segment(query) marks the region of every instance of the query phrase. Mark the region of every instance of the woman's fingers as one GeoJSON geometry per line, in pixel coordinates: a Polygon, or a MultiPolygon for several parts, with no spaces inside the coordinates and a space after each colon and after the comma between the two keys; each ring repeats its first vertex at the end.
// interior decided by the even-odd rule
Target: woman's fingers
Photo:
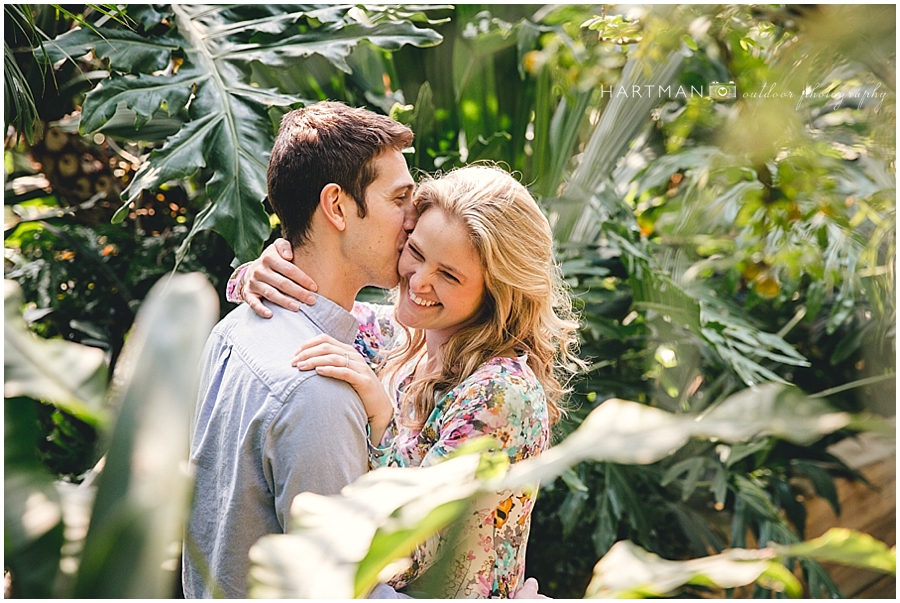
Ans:
{"type": "Polygon", "coordinates": [[[360,363],[346,354],[340,354],[332,353],[317,356],[304,360],[291,363],[299,369],[304,371],[315,370],[320,374],[338,378],[353,384],[362,382],[364,376],[360,372],[360,363]]]}
{"type": "Polygon", "coordinates": [[[249,297],[248,293],[258,298],[263,298],[274,304],[289,310],[295,311],[299,310],[299,302],[295,299],[281,293],[274,287],[260,281],[251,281],[244,289],[244,294],[245,300],[249,297]]]}
{"type": "Polygon", "coordinates": [[[317,373],[322,376],[338,379],[346,382],[352,386],[358,385],[360,381],[360,374],[352,369],[330,366],[320,366],[315,369],[317,373]]]}
{"type": "Polygon", "coordinates": [[[356,357],[362,359],[357,350],[352,346],[341,342],[327,335],[322,334],[305,341],[299,346],[294,357],[296,359],[305,359],[314,356],[332,353],[341,354],[347,353],[352,358],[356,357]]]}
{"type": "Polygon", "coordinates": [[[270,318],[272,315],[272,311],[264,306],[261,298],[247,288],[246,286],[242,293],[243,300],[255,313],[264,318],[270,318]]]}
{"type": "Polygon", "coordinates": [[[296,352],[292,360],[292,364],[296,366],[298,363],[321,357],[328,357],[332,356],[340,359],[340,363],[335,363],[335,367],[339,365],[344,366],[350,361],[357,361],[364,362],[362,358],[355,349],[349,347],[339,346],[326,342],[322,342],[309,347],[303,347],[296,352]]]}
{"type": "Polygon", "coordinates": [[[317,290],[317,285],[312,279],[290,261],[281,256],[287,250],[277,243],[266,248],[261,256],[251,264],[244,276],[244,293],[248,292],[257,297],[264,298],[277,305],[293,311],[299,310],[299,302],[311,305],[315,304],[315,297],[311,292],[317,290]]]}
{"type": "Polygon", "coordinates": [[[281,293],[310,305],[314,304],[315,297],[311,292],[317,291],[317,284],[306,273],[289,261],[282,258],[275,251],[271,252],[267,251],[262,257],[261,265],[254,275],[267,284],[272,286],[281,293]]]}
{"type": "Polygon", "coordinates": [[[273,244],[274,247],[281,257],[287,261],[291,262],[293,258],[293,254],[292,247],[290,242],[283,238],[279,237],[273,244]]]}

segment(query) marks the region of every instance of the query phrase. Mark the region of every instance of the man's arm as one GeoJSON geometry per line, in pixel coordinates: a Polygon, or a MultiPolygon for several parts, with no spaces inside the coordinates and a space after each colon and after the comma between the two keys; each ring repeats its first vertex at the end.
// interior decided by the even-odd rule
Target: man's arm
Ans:
{"type": "MultiPolygon", "coordinates": [[[[290,524],[290,507],[294,497],[301,492],[309,491],[324,495],[335,494],[368,470],[366,446],[366,415],[358,397],[350,386],[342,382],[315,375],[296,389],[273,421],[265,445],[267,461],[267,477],[271,475],[277,515],[285,532],[290,524]]],[[[373,599],[396,599],[411,598],[380,582],[368,596],[373,599]]]]}
{"type": "Polygon", "coordinates": [[[286,533],[290,522],[290,508],[296,494],[307,491],[325,495],[337,494],[344,487],[367,471],[366,425],[367,418],[362,404],[352,387],[338,380],[312,375],[291,393],[270,425],[264,445],[266,479],[274,496],[275,509],[282,528],[286,533]]]}

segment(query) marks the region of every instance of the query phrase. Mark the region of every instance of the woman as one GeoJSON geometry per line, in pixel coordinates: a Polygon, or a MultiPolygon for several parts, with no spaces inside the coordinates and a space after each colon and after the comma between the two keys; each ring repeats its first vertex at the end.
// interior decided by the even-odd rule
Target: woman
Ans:
{"type": "MultiPolygon", "coordinates": [[[[356,349],[324,336],[305,342],[292,362],[296,367],[347,381],[358,391],[370,418],[371,466],[428,466],[440,461],[467,439],[485,435],[495,437],[512,462],[538,455],[549,446],[549,425],[560,417],[559,402],[565,391],[561,380],[566,368],[582,365],[574,354],[577,326],[553,256],[549,224],[526,189],[503,170],[473,165],[421,184],[416,196],[420,217],[402,253],[398,268],[400,283],[392,321],[389,307],[357,303],[354,310],[361,327],[356,349]],[[378,366],[378,376],[370,367],[370,362],[378,366]]],[[[522,582],[527,538],[535,490],[499,493],[468,516],[454,547],[442,597],[510,597],[522,582]]],[[[406,586],[432,564],[445,536],[440,534],[415,551],[409,569],[390,582],[396,588],[406,586]]]]}

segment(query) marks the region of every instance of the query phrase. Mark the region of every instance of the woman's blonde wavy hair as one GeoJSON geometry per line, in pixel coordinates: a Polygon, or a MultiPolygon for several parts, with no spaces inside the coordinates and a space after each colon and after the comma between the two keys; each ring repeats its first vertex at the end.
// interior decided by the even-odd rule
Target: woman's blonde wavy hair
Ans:
{"type": "MultiPolygon", "coordinates": [[[[550,421],[555,423],[562,415],[561,400],[567,392],[566,383],[573,372],[585,365],[577,356],[577,322],[570,297],[554,259],[551,229],[547,220],[526,188],[505,171],[492,166],[478,165],[460,168],[420,184],[416,194],[416,201],[420,213],[439,210],[463,225],[480,259],[484,274],[485,292],[479,317],[475,323],[461,329],[445,342],[440,374],[416,380],[406,389],[400,416],[414,427],[421,427],[434,408],[437,398],[459,384],[485,362],[511,348],[528,356],[528,363],[546,393],[550,421]]],[[[425,344],[425,331],[403,327],[407,332],[406,342],[387,357],[383,371],[389,376],[421,353],[425,344]]]]}

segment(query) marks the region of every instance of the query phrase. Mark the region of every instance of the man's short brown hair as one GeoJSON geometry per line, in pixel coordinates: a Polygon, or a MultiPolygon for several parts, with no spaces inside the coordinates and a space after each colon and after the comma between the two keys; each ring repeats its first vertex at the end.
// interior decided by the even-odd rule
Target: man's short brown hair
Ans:
{"type": "Polygon", "coordinates": [[[386,116],[377,114],[362,108],[352,108],[337,102],[320,102],[291,112],[284,116],[271,155],[267,171],[268,199],[281,222],[283,235],[295,248],[305,241],[323,188],[330,183],[336,183],[355,200],[360,218],[366,216],[365,190],[378,176],[372,164],[374,159],[387,150],[401,150],[411,145],[414,134],[409,128],[386,116]]]}

